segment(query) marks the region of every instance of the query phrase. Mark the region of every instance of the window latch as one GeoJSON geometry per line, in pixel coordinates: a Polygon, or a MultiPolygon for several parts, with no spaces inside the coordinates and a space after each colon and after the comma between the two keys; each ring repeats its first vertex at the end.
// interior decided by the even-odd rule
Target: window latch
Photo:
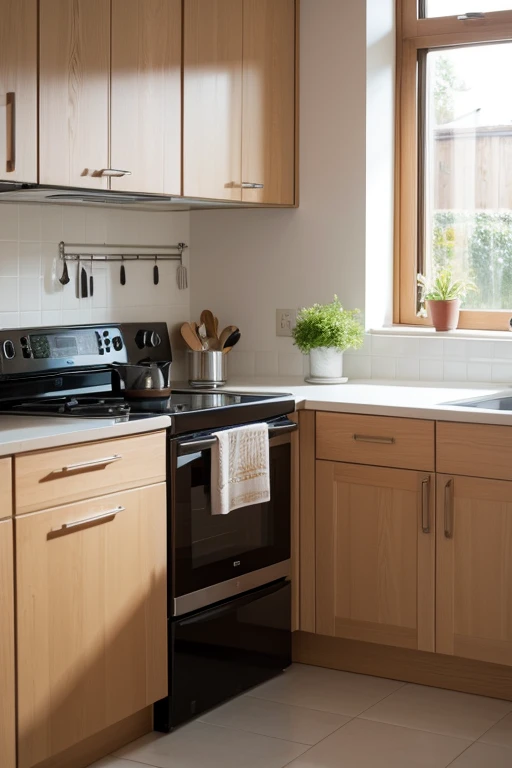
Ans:
{"type": "Polygon", "coordinates": [[[457,16],[457,20],[469,20],[480,19],[485,18],[485,13],[481,12],[470,12],[457,16]]]}

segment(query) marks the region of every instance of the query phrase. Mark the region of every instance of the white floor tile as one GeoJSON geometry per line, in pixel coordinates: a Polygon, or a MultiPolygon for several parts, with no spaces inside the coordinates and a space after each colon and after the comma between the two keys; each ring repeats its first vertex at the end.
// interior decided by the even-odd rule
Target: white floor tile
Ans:
{"type": "Polygon", "coordinates": [[[290,768],[446,768],[454,758],[470,745],[470,741],[358,719],[355,719],[295,760],[290,764],[290,768]]]}
{"type": "Polygon", "coordinates": [[[123,759],[112,756],[108,756],[92,764],[87,768],[136,768],[136,764],[128,760],[123,759]]]}
{"type": "Polygon", "coordinates": [[[495,699],[416,685],[406,685],[386,699],[365,712],[362,717],[366,719],[462,738],[475,740],[512,710],[512,703],[495,699]]]}
{"type": "Polygon", "coordinates": [[[294,664],[282,675],[250,691],[248,695],[281,703],[354,717],[402,687],[404,683],[372,677],[299,664],[294,664]]]}
{"type": "Polygon", "coordinates": [[[260,734],[303,744],[314,745],[349,721],[348,717],[341,715],[284,704],[251,696],[243,696],[206,714],[200,718],[203,722],[260,734]]]}
{"type": "Polygon", "coordinates": [[[309,748],[308,746],[246,732],[230,729],[195,721],[167,735],[152,733],[145,736],[115,753],[116,756],[160,768],[282,768],[309,748]]]}
{"type": "Polygon", "coordinates": [[[500,721],[482,736],[479,740],[486,743],[506,746],[512,749],[512,713],[500,721]]]}
{"type": "Polygon", "coordinates": [[[479,741],[474,744],[451,764],[449,768],[511,768],[512,764],[512,749],[505,746],[486,744],[479,741]]]}

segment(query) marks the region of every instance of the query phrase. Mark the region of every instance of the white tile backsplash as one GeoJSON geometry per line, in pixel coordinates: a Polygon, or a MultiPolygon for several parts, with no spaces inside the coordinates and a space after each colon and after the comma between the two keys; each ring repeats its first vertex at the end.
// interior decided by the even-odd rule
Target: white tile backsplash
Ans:
{"type": "MultiPolygon", "coordinates": [[[[148,212],[65,206],[0,203],[0,327],[9,327],[132,321],[166,321],[173,332],[178,361],[183,357],[183,346],[176,329],[183,322],[190,319],[190,288],[180,292],[176,283],[177,262],[159,262],[160,283],[155,286],[153,282],[153,262],[127,264],[127,286],[120,286],[120,267],[119,263],[94,265],[94,297],[80,300],[76,294],[76,264],[68,263],[70,282],[65,288],[58,282],[63,270],[59,256],[59,242],[113,244],[163,246],[190,241],[188,212],[148,212]]],[[[185,266],[189,265],[189,253],[187,249],[184,259],[185,266]]],[[[248,368],[254,371],[254,362],[248,368]]],[[[89,276],[92,267],[87,266],[89,276]]]]}
{"type": "Polygon", "coordinates": [[[373,379],[396,379],[396,359],[388,355],[387,357],[372,355],[371,362],[371,374],[373,379]]]}

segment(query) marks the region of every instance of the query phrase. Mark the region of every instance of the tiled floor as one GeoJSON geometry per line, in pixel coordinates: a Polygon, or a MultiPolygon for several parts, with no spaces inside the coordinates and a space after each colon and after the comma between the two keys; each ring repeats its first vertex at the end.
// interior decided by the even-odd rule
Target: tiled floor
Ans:
{"type": "Polygon", "coordinates": [[[512,702],[508,702],[303,665],[293,665],[285,674],[214,710],[169,735],[150,733],[94,765],[94,768],[134,768],[148,766],[159,768],[320,768],[502,768],[512,768],[512,702]]]}

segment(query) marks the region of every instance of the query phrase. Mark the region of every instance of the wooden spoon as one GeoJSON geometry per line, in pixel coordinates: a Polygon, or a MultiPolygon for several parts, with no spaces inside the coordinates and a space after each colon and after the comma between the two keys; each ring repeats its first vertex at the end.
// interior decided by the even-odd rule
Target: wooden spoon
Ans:
{"type": "Polygon", "coordinates": [[[231,325],[225,328],[221,333],[219,339],[219,347],[222,351],[226,342],[231,335],[239,329],[235,326],[231,325]]]}
{"type": "Polygon", "coordinates": [[[189,323],[184,323],[181,327],[181,334],[185,342],[190,349],[194,351],[202,351],[203,347],[191,324],[189,323]]]}
{"type": "Polygon", "coordinates": [[[201,314],[201,323],[205,325],[206,329],[206,333],[208,338],[217,338],[216,330],[215,325],[215,320],[213,314],[210,310],[204,310],[201,314]]]}
{"type": "Polygon", "coordinates": [[[237,344],[241,337],[241,334],[237,328],[229,337],[223,349],[223,354],[227,354],[237,344]]]}

